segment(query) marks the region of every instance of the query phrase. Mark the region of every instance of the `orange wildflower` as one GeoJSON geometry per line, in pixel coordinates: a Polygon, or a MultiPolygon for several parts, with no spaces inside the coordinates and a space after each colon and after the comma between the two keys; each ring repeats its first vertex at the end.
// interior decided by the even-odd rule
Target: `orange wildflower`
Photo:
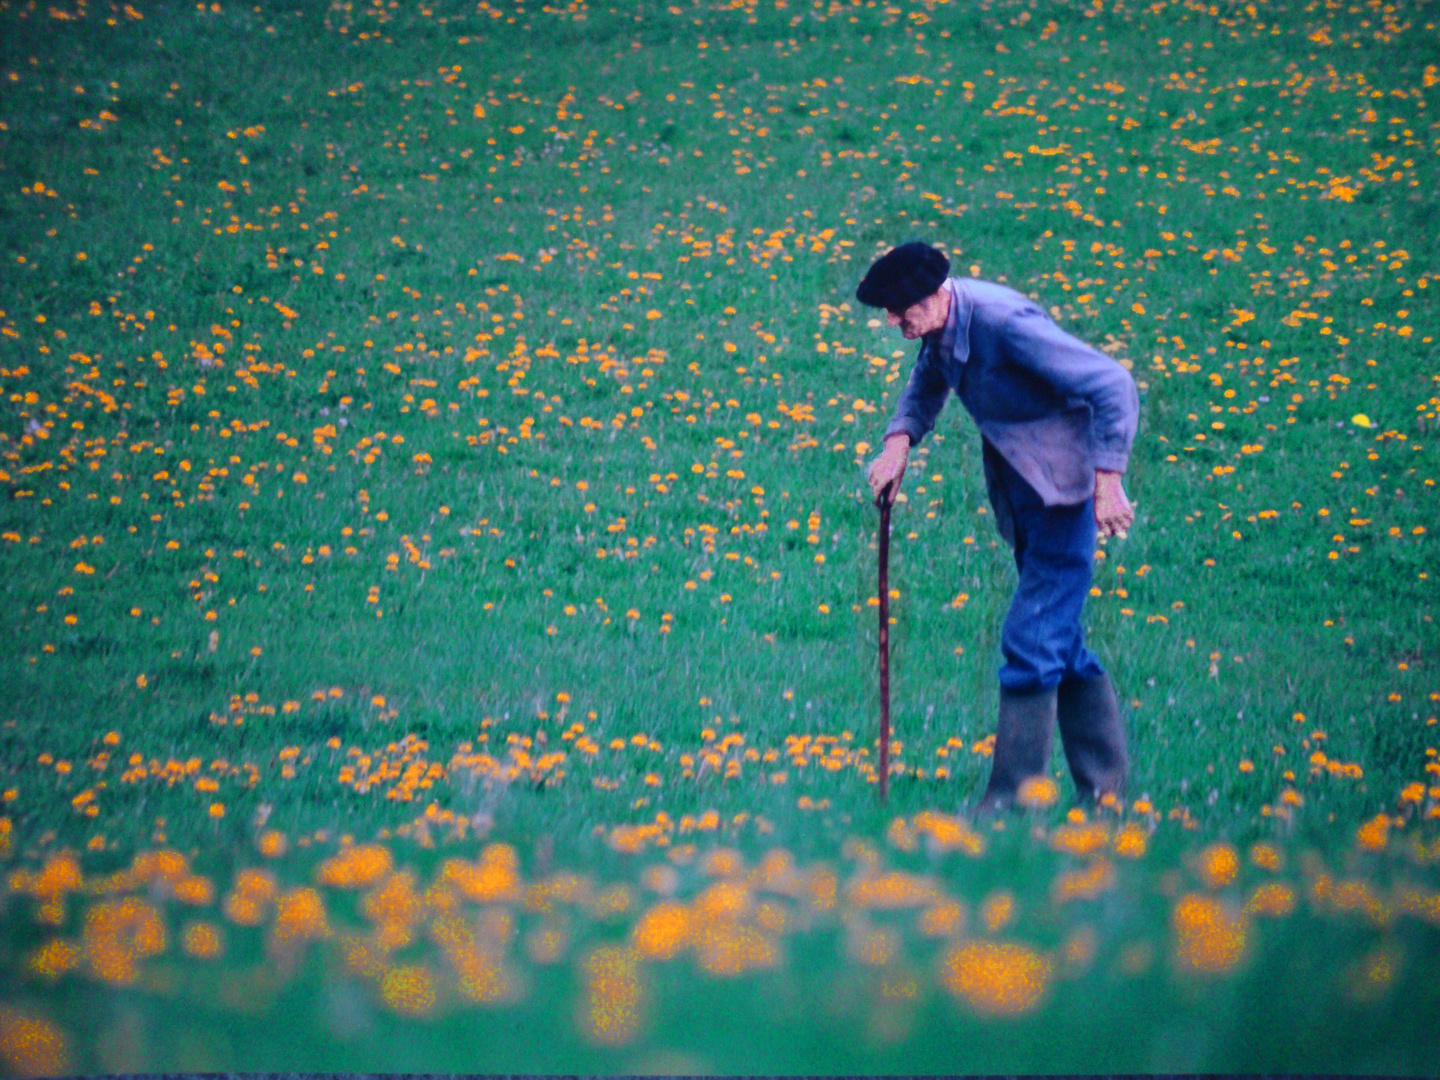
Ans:
{"type": "Polygon", "coordinates": [[[70,1066],[69,1043],[63,1031],[50,1021],[20,1012],[10,1007],[0,1006],[0,1059],[6,1067],[6,1071],[19,1076],[53,1076],[68,1073],[70,1066]]]}
{"type": "Polygon", "coordinates": [[[138,976],[137,961],[162,952],[166,944],[165,928],[159,914],[151,904],[133,897],[98,903],[87,912],[83,937],[85,954],[92,974],[103,981],[121,985],[133,983],[138,976]]]}
{"type": "Polygon", "coordinates": [[[321,864],[318,871],[319,884],[340,888],[363,888],[379,882],[389,871],[393,863],[389,850],[379,845],[359,845],[345,848],[321,864]]]}
{"type": "Polygon", "coordinates": [[[636,949],[644,956],[656,959],[671,959],[689,944],[692,924],[691,912],[685,905],[672,901],[663,901],[644,913],[637,921],[632,931],[631,939],[636,949]]]}
{"type": "Polygon", "coordinates": [[[1195,865],[1195,871],[1207,887],[1214,889],[1221,889],[1234,881],[1239,868],[1239,858],[1233,847],[1223,842],[1218,842],[1208,846],[1199,853],[1195,865]]]}
{"type": "Polygon", "coordinates": [[[382,978],[380,988],[381,999],[388,1008],[402,1015],[414,1017],[428,1015],[433,1009],[436,1002],[435,978],[424,965],[408,965],[389,969],[382,978]]]}
{"type": "Polygon", "coordinates": [[[584,998],[581,1011],[583,1028],[590,1040],[603,1045],[622,1045],[633,1040],[639,1031],[644,994],[638,972],[638,957],[632,950],[619,946],[602,946],[592,951],[583,962],[584,998]]]}
{"type": "Polygon", "coordinates": [[[1233,970],[1243,958],[1247,947],[1248,929],[1245,917],[1233,915],[1216,899],[1189,893],[1178,901],[1172,914],[1172,924],[1177,936],[1176,959],[1183,967],[1202,972],[1217,973],[1233,970]]]}
{"type": "Polygon", "coordinates": [[[1042,1001],[1051,977],[1052,965],[1049,960],[1022,944],[971,941],[955,945],[946,953],[941,965],[941,980],[946,989],[982,1015],[1011,1016],[1033,1011],[1042,1001]]]}

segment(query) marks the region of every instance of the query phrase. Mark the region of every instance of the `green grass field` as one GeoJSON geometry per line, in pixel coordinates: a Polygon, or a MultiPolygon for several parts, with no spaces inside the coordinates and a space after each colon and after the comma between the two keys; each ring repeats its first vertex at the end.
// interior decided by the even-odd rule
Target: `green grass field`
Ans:
{"type": "Polygon", "coordinates": [[[0,0],[0,790],[0,1064],[9,1073],[364,1071],[762,1073],[1351,1072],[1435,1075],[1440,941],[1435,563],[1440,22],[1428,4],[777,0],[602,6],[397,1],[266,4],[0,0]],[[978,435],[956,401],[913,457],[891,531],[893,776],[878,801],[876,513],[863,477],[916,353],[853,295],[870,260],[908,238],[942,245],[957,274],[1010,283],[1132,370],[1143,407],[1125,487],[1138,512],[1128,537],[1102,543],[1085,625],[1125,704],[1134,766],[1123,808],[1080,813],[1056,749],[1057,799],[993,825],[960,818],[987,778],[1000,627],[1016,574],[986,505],[978,435]]]}

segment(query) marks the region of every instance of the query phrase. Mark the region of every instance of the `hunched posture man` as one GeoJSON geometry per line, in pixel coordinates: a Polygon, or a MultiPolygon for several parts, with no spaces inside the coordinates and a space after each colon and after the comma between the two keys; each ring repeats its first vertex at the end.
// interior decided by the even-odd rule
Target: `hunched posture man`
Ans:
{"type": "Polygon", "coordinates": [[[1090,588],[1096,534],[1125,536],[1135,516],[1121,484],[1138,423],[1138,395],[1131,376],[1119,363],[1060,329],[1033,300],[1008,287],[975,279],[950,278],[947,256],[928,244],[910,241],[874,261],[856,291],[861,304],[886,309],[889,324],[923,344],[887,429],[884,448],[868,469],[873,495],[894,502],[911,449],[930,431],[952,389],[972,416],[981,434],[987,491],[1001,535],[1012,548],[1020,580],[1002,628],[998,723],[990,778],[979,808],[987,811],[1012,806],[1024,780],[1047,772],[1056,725],[1081,801],[1121,797],[1128,767],[1125,729],[1111,681],[1097,658],[1084,645],[1080,616],[1090,588]]]}

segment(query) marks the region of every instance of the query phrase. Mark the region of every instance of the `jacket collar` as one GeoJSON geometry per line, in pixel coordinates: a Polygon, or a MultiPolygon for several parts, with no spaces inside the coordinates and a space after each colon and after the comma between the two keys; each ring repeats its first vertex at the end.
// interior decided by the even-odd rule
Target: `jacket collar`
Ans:
{"type": "Polygon", "coordinates": [[[949,277],[945,283],[951,294],[951,302],[946,324],[939,333],[925,343],[940,358],[953,358],[961,363],[968,361],[969,346],[968,331],[973,303],[961,280],[949,277]]]}

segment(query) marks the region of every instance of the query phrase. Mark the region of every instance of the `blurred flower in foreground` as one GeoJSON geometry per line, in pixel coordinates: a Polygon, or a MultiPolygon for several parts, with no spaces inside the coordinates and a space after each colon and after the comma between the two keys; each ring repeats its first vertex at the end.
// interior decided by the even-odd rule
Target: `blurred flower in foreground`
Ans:
{"type": "Polygon", "coordinates": [[[277,900],[275,919],[270,938],[271,956],[285,959],[292,964],[297,960],[306,942],[329,937],[331,933],[324,904],[318,892],[308,887],[298,887],[288,891],[277,900]]]}
{"type": "Polygon", "coordinates": [[[224,952],[224,942],[220,928],[214,923],[203,920],[196,920],[187,924],[182,932],[181,939],[186,955],[199,959],[213,959],[218,957],[224,952]]]}
{"type": "Polygon", "coordinates": [[[935,937],[955,936],[964,930],[967,917],[965,908],[959,901],[947,900],[938,903],[922,912],[918,922],[919,931],[926,936],[935,937]]]}
{"type": "Polygon", "coordinates": [[[972,941],[953,946],[942,959],[940,977],[945,988],[983,1015],[1016,1015],[1033,1010],[1041,1001],[1051,976],[1052,966],[1049,960],[1025,946],[1019,944],[972,941]]]}
{"type": "Polygon", "coordinates": [[[225,898],[223,906],[225,914],[231,921],[243,926],[258,926],[264,919],[268,908],[274,901],[277,891],[274,874],[253,868],[241,869],[236,875],[231,891],[225,898]]]}
{"type": "Polygon", "coordinates": [[[998,890],[987,897],[981,906],[980,915],[988,933],[996,934],[1013,918],[1015,907],[1014,895],[1009,890],[998,890]]]}
{"type": "Polygon", "coordinates": [[[698,966],[708,974],[719,976],[736,976],[751,970],[775,967],[779,961],[779,950],[774,940],[758,928],[747,923],[725,920],[698,926],[693,933],[698,966]]]}
{"type": "Polygon", "coordinates": [[[932,811],[924,811],[914,817],[913,824],[916,829],[927,836],[931,847],[939,851],[960,850],[972,856],[983,854],[985,847],[984,839],[959,818],[946,816],[932,811]]]}
{"type": "Polygon", "coordinates": [[[1380,814],[1358,828],[1355,835],[1357,846],[1366,851],[1379,851],[1384,850],[1387,844],[1390,821],[1386,815],[1380,814]]]}
{"type": "Polygon", "coordinates": [[[361,912],[376,925],[375,938],[378,945],[387,950],[403,948],[412,940],[415,927],[423,913],[422,901],[415,891],[415,875],[408,871],[398,871],[391,874],[380,884],[366,895],[361,904],[361,912]]]}
{"type": "Polygon", "coordinates": [[[1282,862],[1279,850],[1269,843],[1257,843],[1250,848],[1250,861],[1256,866],[1271,871],[1277,871],[1281,868],[1282,862]]]}
{"type": "Polygon", "coordinates": [[[376,883],[388,873],[392,865],[392,858],[388,850],[378,844],[347,847],[323,862],[320,866],[317,875],[320,884],[340,888],[362,888],[376,883]]]}
{"type": "Polygon", "coordinates": [[[445,861],[442,872],[442,879],[455,887],[469,900],[480,903],[490,903],[518,899],[520,888],[518,858],[513,848],[504,844],[491,844],[484,849],[475,864],[456,859],[445,861]]]}
{"type": "Polygon", "coordinates": [[[581,1027],[592,1040],[603,1045],[621,1045],[634,1039],[639,1027],[643,992],[638,974],[638,955],[628,948],[620,946],[601,946],[592,951],[583,962],[584,1000],[582,1008],[581,1027]]]}
{"type": "Polygon", "coordinates": [[[389,969],[382,978],[380,989],[381,997],[386,1006],[397,1013],[409,1016],[423,1016],[431,1013],[436,1000],[435,981],[429,970],[421,965],[408,965],[389,969]]]}
{"type": "Polygon", "coordinates": [[[1367,954],[1351,965],[1347,971],[1345,980],[1348,984],[1350,994],[1359,1002],[1368,1003],[1377,1000],[1389,990],[1394,981],[1400,957],[1393,949],[1382,946],[1367,954]]]}
{"type": "Polygon", "coordinates": [[[82,949],[75,943],[57,938],[53,938],[31,954],[27,962],[31,971],[44,978],[54,980],[79,966],[83,959],[82,949]]]}
{"type": "Polygon", "coordinates": [[[1031,809],[1041,809],[1053,805],[1059,797],[1059,788],[1053,779],[1043,776],[1029,777],[1020,784],[1017,795],[1018,804],[1031,809]]]}
{"type": "Polygon", "coordinates": [[[1149,831],[1139,823],[1130,822],[1121,827],[1117,832],[1114,839],[1114,849],[1117,856],[1134,859],[1143,857],[1147,849],[1149,831]]]}
{"type": "Polygon", "coordinates": [[[99,979],[116,984],[132,984],[138,976],[137,961],[162,952],[166,943],[164,924],[154,906],[136,898],[128,897],[123,899],[98,903],[87,912],[84,933],[84,948],[92,973],[99,979]]]}
{"type": "Polygon", "coordinates": [[[0,1007],[0,1060],[11,1074],[25,1077],[62,1075],[69,1069],[69,1051],[67,1041],[62,1031],[49,1021],[24,1014],[8,1007],[0,1007]]]}
{"type": "Polygon", "coordinates": [[[27,893],[41,902],[37,915],[38,922],[57,926],[65,920],[65,894],[80,890],[84,880],[77,858],[70,851],[61,851],[49,857],[44,867],[37,873],[20,870],[10,875],[10,892],[27,893]]]}
{"type": "Polygon", "coordinates": [[[1239,868],[1239,858],[1234,849],[1227,843],[1218,842],[1208,846],[1199,853],[1195,865],[1195,871],[1207,887],[1214,889],[1221,889],[1234,881],[1239,868]]]}
{"type": "Polygon", "coordinates": [[[1176,958],[1182,967],[1205,972],[1229,972],[1237,966],[1245,954],[1247,943],[1247,924],[1243,916],[1232,915],[1217,899],[1188,893],[1178,901],[1172,914],[1172,923],[1177,936],[1176,958]]]}
{"type": "Polygon", "coordinates": [[[1282,882],[1266,882],[1256,887],[1245,906],[1246,913],[1278,917],[1289,915],[1295,908],[1295,891],[1288,885],[1282,882]]]}
{"type": "Polygon", "coordinates": [[[1109,833],[1105,826],[1098,822],[1086,822],[1082,820],[1068,822],[1056,828],[1050,837],[1049,844],[1055,850],[1078,856],[1090,855],[1103,849],[1110,840],[1109,833]]]}
{"type": "Polygon", "coordinates": [[[519,988],[504,968],[503,953],[514,925],[507,911],[493,909],[481,916],[477,930],[470,921],[455,914],[444,914],[434,919],[431,928],[431,936],[440,946],[457,977],[459,991],[468,1000],[484,1003],[497,1003],[518,995],[519,988]]]}
{"type": "Polygon", "coordinates": [[[657,959],[670,959],[677,955],[690,942],[691,920],[689,910],[685,905],[672,901],[663,901],[644,913],[637,921],[632,933],[632,939],[636,947],[643,955],[657,959]]]}
{"type": "Polygon", "coordinates": [[[1094,899],[1115,885],[1116,876],[1113,864],[1103,856],[1090,860],[1084,868],[1060,873],[1052,883],[1051,896],[1053,903],[1060,904],[1076,899],[1094,899]]]}

